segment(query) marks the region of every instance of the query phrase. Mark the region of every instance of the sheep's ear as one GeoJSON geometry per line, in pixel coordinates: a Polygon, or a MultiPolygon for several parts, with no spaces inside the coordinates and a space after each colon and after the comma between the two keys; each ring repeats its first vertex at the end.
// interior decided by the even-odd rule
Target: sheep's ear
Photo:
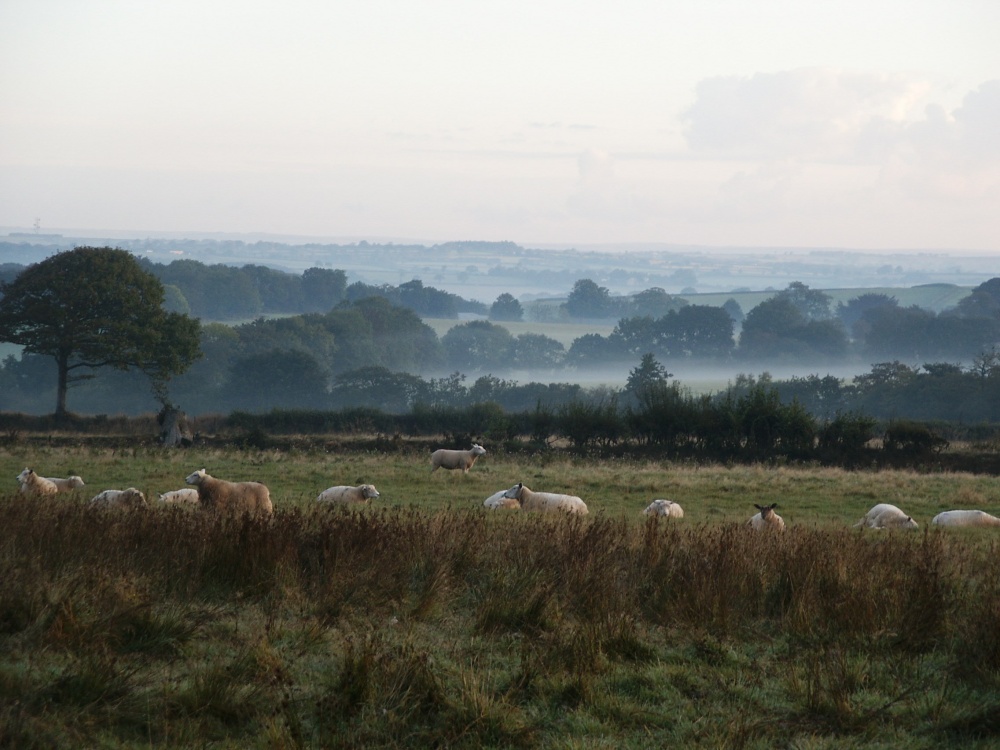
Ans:
{"type": "Polygon", "coordinates": [[[773,510],[774,509],[778,507],[778,503],[774,503],[770,505],[769,508],[773,510]]]}
{"type": "Polygon", "coordinates": [[[754,507],[761,511],[764,511],[765,509],[764,507],[758,504],[754,504],[754,507]]]}

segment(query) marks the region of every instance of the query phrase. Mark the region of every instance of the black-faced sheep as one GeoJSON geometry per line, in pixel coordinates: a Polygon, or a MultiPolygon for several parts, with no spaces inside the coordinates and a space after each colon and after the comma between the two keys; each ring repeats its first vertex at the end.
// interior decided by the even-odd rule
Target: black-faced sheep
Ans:
{"type": "Polygon", "coordinates": [[[20,485],[20,492],[27,495],[54,495],[58,493],[58,487],[50,480],[37,474],[31,469],[26,467],[16,478],[20,485]]]}
{"type": "Polygon", "coordinates": [[[853,526],[879,529],[886,528],[895,528],[914,529],[918,528],[917,522],[894,505],[881,503],[872,507],[858,523],[853,526]]]}
{"type": "Polygon", "coordinates": [[[169,491],[158,496],[159,501],[168,504],[199,504],[198,490],[194,488],[183,488],[177,490],[169,491]]]}
{"type": "Polygon", "coordinates": [[[935,516],[930,523],[934,525],[957,527],[977,527],[1000,526],[1000,518],[980,510],[951,510],[942,512],[935,516]]]}
{"type": "Polygon", "coordinates": [[[238,482],[217,479],[206,473],[204,468],[189,474],[185,481],[189,484],[196,485],[200,506],[205,509],[226,513],[245,513],[270,515],[274,512],[268,489],[263,483],[250,481],[238,482]]]}
{"type": "Polygon", "coordinates": [[[131,487],[124,490],[106,490],[93,497],[89,502],[90,506],[106,508],[127,508],[134,509],[147,507],[147,502],[143,493],[135,488],[131,487]]]}
{"type": "Polygon", "coordinates": [[[783,531],[785,528],[784,520],[773,510],[777,507],[777,502],[767,506],[755,505],[759,512],[753,516],[747,521],[747,525],[755,530],[766,530],[783,531]]]}
{"type": "Polygon", "coordinates": [[[344,504],[369,503],[371,499],[377,498],[381,495],[372,484],[363,484],[356,486],[334,486],[326,489],[317,496],[317,502],[344,504]]]}
{"type": "Polygon", "coordinates": [[[486,450],[480,444],[473,444],[471,448],[466,450],[437,449],[431,455],[432,473],[439,468],[454,470],[460,469],[466,474],[473,465],[478,457],[485,454],[486,450]]]}
{"type": "Polygon", "coordinates": [[[655,499],[642,511],[646,515],[650,515],[663,516],[671,518],[682,518],[684,514],[682,507],[675,502],[667,499],[655,499]]]}
{"type": "Polygon", "coordinates": [[[542,492],[535,492],[520,482],[503,493],[506,498],[516,499],[523,511],[561,511],[583,515],[588,513],[588,508],[582,499],[576,496],[565,494],[542,492]]]}

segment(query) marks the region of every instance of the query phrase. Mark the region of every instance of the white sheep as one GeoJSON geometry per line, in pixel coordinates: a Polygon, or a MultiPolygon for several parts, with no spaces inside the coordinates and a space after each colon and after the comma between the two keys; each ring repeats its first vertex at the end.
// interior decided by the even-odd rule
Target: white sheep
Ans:
{"type": "Polygon", "coordinates": [[[364,484],[356,486],[332,486],[320,493],[316,498],[318,502],[345,504],[364,503],[369,503],[371,499],[377,498],[381,495],[372,484],[364,484]]]}
{"type": "Polygon", "coordinates": [[[199,500],[197,488],[183,488],[177,490],[169,491],[158,496],[159,501],[168,504],[198,504],[199,500]]]}
{"type": "Polygon", "coordinates": [[[507,490],[500,490],[489,497],[483,502],[484,507],[494,510],[503,509],[520,509],[520,504],[517,499],[505,497],[507,490]]]}
{"type": "Polygon", "coordinates": [[[91,506],[107,508],[119,507],[126,508],[133,508],[147,507],[147,502],[143,493],[135,488],[131,487],[124,490],[115,490],[111,489],[103,491],[92,498],[89,502],[91,506]]]}
{"type": "Polygon", "coordinates": [[[52,481],[35,473],[32,469],[26,467],[16,478],[20,485],[20,491],[25,494],[30,495],[53,495],[58,493],[58,487],[52,481]]]}
{"type": "Polygon", "coordinates": [[[961,526],[981,527],[992,526],[1000,526],[1000,518],[980,510],[952,510],[939,513],[930,522],[935,525],[956,527],[961,526]]]}
{"type": "Polygon", "coordinates": [[[439,468],[451,470],[461,469],[466,474],[473,465],[478,457],[485,454],[486,450],[480,444],[473,444],[470,450],[437,449],[431,455],[432,473],[439,468]]]}
{"type": "Polygon", "coordinates": [[[234,482],[215,478],[206,473],[205,469],[199,469],[188,476],[185,481],[189,484],[196,485],[200,506],[205,509],[223,512],[246,512],[269,515],[273,513],[273,507],[268,488],[262,483],[250,481],[234,482]]]}
{"type": "Polygon", "coordinates": [[[858,523],[854,524],[855,528],[860,527],[881,529],[886,528],[899,528],[914,529],[918,528],[918,523],[893,504],[880,503],[872,507],[858,523]]]}
{"type": "Polygon", "coordinates": [[[774,510],[777,506],[777,502],[767,506],[763,506],[756,504],[754,506],[759,512],[753,516],[747,521],[747,525],[755,530],[765,530],[784,531],[785,525],[783,520],[774,510]]]}
{"type": "Polygon", "coordinates": [[[643,510],[643,514],[648,515],[664,516],[671,518],[680,518],[684,516],[683,508],[676,502],[666,499],[655,499],[643,510]]]}
{"type": "Polygon", "coordinates": [[[529,511],[562,511],[584,515],[588,513],[588,508],[582,499],[576,496],[565,494],[542,492],[534,492],[522,483],[518,484],[505,491],[504,497],[517,500],[522,510],[529,511]]]}
{"type": "Polygon", "coordinates": [[[68,492],[83,487],[85,484],[81,477],[77,475],[71,475],[65,478],[46,477],[48,480],[55,484],[59,492],[68,492]]]}

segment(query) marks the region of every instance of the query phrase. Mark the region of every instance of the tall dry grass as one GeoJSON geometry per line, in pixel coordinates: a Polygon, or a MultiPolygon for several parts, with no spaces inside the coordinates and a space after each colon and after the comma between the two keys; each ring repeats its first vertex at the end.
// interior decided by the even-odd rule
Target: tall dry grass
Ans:
{"type": "MultiPolygon", "coordinates": [[[[767,662],[773,700],[761,710],[786,722],[775,727],[717,717],[708,738],[736,746],[793,737],[797,731],[865,733],[912,698],[918,688],[946,678],[988,706],[1000,683],[1000,577],[996,544],[983,537],[952,537],[935,531],[875,534],[848,528],[791,528],[784,534],[753,534],[741,524],[691,525],[610,517],[567,518],[448,510],[289,508],[268,519],[214,516],[177,507],[114,514],[64,500],[0,499],[0,638],[6,653],[0,669],[0,745],[34,747],[228,742],[268,746],[530,746],[567,731],[585,737],[609,710],[626,723],[651,727],[663,741],[694,741],[698,730],[645,701],[643,683],[727,705],[761,698],[736,698],[743,680],[751,697],[754,689],[740,653],[767,662]],[[704,670],[727,676],[736,687],[713,687],[704,670]],[[917,660],[935,665],[915,678],[904,666],[917,660]],[[576,714],[581,724],[565,727],[565,710],[576,714]],[[689,665],[672,675],[672,659],[689,665]]],[[[963,713],[950,705],[936,720],[922,718],[925,737],[979,737],[996,717],[987,709],[963,713]]]]}

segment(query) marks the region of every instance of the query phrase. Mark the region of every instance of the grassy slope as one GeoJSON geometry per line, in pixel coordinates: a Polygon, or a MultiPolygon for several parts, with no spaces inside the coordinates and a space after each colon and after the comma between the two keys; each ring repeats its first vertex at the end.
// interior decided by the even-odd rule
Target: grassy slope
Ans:
{"type": "Polygon", "coordinates": [[[84,491],[49,504],[1,494],[6,521],[0,532],[0,683],[0,745],[31,747],[167,747],[213,743],[223,747],[534,747],[988,747],[1000,723],[1000,617],[994,535],[978,532],[897,534],[852,531],[848,526],[876,501],[896,502],[926,526],[932,514],[949,507],[998,508],[997,480],[981,476],[750,467],[696,467],[486,455],[468,475],[431,473],[425,454],[365,454],[19,448],[16,443],[0,449],[0,473],[12,478],[27,464],[50,476],[78,471],[89,484],[84,491]],[[161,508],[136,516],[86,514],[82,501],[103,489],[135,485],[150,494],[182,486],[185,474],[200,466],[223,478],[264,480],[271,488],[278,514],[272,525],[217,522],[195,511],[161,508]],[[589,502],[592,515],[578,520],[484,512],[481,499],[518,480],[538,490],[574,492],[589,502]],[[382,493],[379,508],[317,514],[313,498],[325,486],[373,481],[382,493]],[[748,535],[740,524],[764,501],[777,501],[790,530],[779,538],[748,535]],[[657,496],[673,497],[686,509],[682,523],[647,526],[638,511],[657,496]]]}

